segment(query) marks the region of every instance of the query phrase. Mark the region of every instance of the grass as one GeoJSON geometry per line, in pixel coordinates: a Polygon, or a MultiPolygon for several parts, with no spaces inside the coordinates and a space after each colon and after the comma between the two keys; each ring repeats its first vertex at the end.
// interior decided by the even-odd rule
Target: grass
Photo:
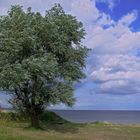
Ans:
{"type": "Polygon", "coordinates": [[[38,130],[33,128],[28,127],[29,125],[28,121],[23,119],[24,118],[20,119],[18,115],[6,113],[0,113],[0,140],[140,140],[140,126],[136,125],[115,125],[108,123],[101,123],[99,122],[87,124],[76,124],[66,121],[54,113],[47,112],[43,117],[42,115],[42,125],[43,129],[42,130],[38,130]]]}

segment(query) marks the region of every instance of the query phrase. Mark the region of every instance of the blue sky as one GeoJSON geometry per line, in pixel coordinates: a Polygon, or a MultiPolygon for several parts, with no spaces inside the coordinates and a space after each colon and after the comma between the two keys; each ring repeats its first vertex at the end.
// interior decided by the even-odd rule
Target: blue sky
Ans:
{"type": "MultiPolygon", "coordinates": [[[[97,0],[97,1],[96,5],[99,10],[105,13],[110,15],[113,20],[118,21],[123,15],[127,15],[128,13],[134,11],[132,10],[137,10],[138,14],[140,11],[139,12],[140,8],[140,1],[136,0],[110,0],[112,1],[106,0],[97,0]],[[109,3],[110,1],[110,5],[109,3]],[[112,3],[114,4],[111,4],[112,3]]],[[[135,20],[133,24],[132,22],[132,28],[133,26],[134,30],[139,30],[140,16],[138,16],[136,22],[135,20]]]]}
{"type": "MultiPolygon", "coordinates": [[[[0,0],[0,14],[4,15],[10,6],[10,5],[21,4],[25,9],[30,6],[32,7],[34,11],[40,11],[43,15],[45,12],[45,10],[50,8],[56,3],[60,3],[66,12],[76,16],[78,20],[82,21],[87,34],[85,39],[82,43],[92,50],[89,55],[87,59],[87,66],[84,70],[87,76],[87,78],[80,81],[82,82],[77,84],[73,87],[75,88],[74,95],[77,99],[76,103],[72,109],[102,109],[135,110],[140,110],[140,1],[136,0],[39,0],[0,0]]],[[[0,105],[7,106],[6,99],[8,97],[1,94],[0,97],[0,105]]],[[[63,105],[54,106],[50,108],[57,108],[68,109],[63,105]]]]}

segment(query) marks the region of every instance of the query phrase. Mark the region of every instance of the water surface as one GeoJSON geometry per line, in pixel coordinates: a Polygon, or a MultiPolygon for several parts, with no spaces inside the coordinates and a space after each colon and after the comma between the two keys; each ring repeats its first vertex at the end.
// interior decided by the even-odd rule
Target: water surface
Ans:
{"type": "Polygon", "coordinates": [[[56,113],[65,119],[66,119],[70,121],[78,123],[93,122],[98,121],[103,122],[105,121],[113,123],[126,124],[140,124],[140,111],[120,111],[104,110],[52,110],[56,113]]]}

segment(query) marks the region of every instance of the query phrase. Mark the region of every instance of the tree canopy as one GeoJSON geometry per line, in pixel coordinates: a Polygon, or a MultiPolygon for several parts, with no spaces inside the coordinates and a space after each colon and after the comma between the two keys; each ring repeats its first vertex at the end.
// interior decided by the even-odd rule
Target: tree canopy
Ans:
{"type": "Polygon", "coordinates": [[[31,7],[24,11],[21,6],[12,6],[7,15],[0,17],[0,90],[7,90],[12,96],[12,104],[28,114],[31,118],[32,124],[34,127],[39,125],[39,116],[48,105],[54,104],[63,103],[69,106],[73,105],[75,100],[73,96],[73,83],[78,81],[85,76],[83,72],[83,68],[85,67],[85,60],[87,56],[88,50],[85,46],[82,45],[82,39],[84,39],[85,33],[82,23],[80,22],[73,16],[65,13],[62,7],[58,3],[51,9],[47,11],[43,17],[39,12],[32,12],[31,7]]]}

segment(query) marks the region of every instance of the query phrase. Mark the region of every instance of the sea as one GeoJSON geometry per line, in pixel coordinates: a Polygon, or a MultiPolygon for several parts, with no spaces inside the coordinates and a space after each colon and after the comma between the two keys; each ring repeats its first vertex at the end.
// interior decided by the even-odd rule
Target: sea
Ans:
{"type": "Polygon", "coordinates": [[[118,110],[51,110],[54,112],[59,115],[63,118],[69,121],[77,123],[85,123],[98,122],[108,122],[116,124],[140,124],[140,111],[134,111],[118,110]]]}

